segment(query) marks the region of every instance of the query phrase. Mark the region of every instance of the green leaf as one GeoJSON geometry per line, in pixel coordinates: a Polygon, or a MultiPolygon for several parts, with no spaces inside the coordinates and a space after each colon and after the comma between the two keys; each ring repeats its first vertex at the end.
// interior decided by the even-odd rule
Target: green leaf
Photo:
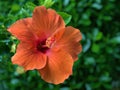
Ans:
{"type": "Polygon", "coordinates": [[[103,33],[99,31],[99,29],[98,28],[94,28],[93,31],[93,35],[92,36],[93,40],[98,41],[102,39],[103,37],[103,33]]]}
{"type": "Polygon", "coordinates": [[[95,59],[92,57],[86,57],[85,59],[85,63],[84,61],[85,65],[94,65],[95,63],[95,59]]]}
{"type": "Polygon", "coordinates": [[[120,36],[117,36],[113,38],[109,41],[111,42],[109,43],[120,44],[120,36]]]}
{"type": "Polygon", "coordinates": [[[14,12],[18,11],[20,8],[20,6],[16,4],[13,4],[11,10],[14,12]]]}
{"type": "Polygon", "coordinates": [[[91,45],[91,43],[90,39],[87,39],[83,47],[83,51],[84,53],[88,51],[91,45]]]}
{"type": "Polygon", "coordinates": [[[98,3],[94,3],[93,2],[92,7],[99,10],[102,9],[102,5],[98,3]]]}
{"type": "Polygon", "coordinates": [[[99,45],[98,45],[94,43],[92,46],[91,50],[93,51],[91,52],[98,53],[99,53],[100,49],[99,45]]]}
{"type": "Polygon", "coordinates": [[[45,0],[43,4],[46,8],[47,8],[51,7],[54,3],[54,1],[52,0],[45,0]]]}
{"type": "Polygon", "coordinates": [[[35,4],[31,2],[27,2],[26,5],[26,7],[30,9],[32,12],[36,6],[35,4]]]}
{"type": "Polygon", "coordinates": [[[66,25],[71,21],[72,17],[72,16],[64,12],[56,12],[60,15],[60,17],[61,15],[64,20],[66,24],[66,25]]]}
{"type": "Polygon", "coordinates": [[[95,39],[96,41],[101,40],[103,36],[102,32],[99,32],[96,37],[95,39]]]}

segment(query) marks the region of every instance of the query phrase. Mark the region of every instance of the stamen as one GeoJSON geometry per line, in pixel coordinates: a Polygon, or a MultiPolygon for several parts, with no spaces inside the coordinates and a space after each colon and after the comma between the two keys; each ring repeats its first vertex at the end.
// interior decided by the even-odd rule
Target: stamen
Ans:
{"type": "Polygon", "coordinates": [[[54,37],[49,37],[46,41],[46,45],[48,48],[52,47],[53,43],[54,45],[55,39],[54,37]]]}

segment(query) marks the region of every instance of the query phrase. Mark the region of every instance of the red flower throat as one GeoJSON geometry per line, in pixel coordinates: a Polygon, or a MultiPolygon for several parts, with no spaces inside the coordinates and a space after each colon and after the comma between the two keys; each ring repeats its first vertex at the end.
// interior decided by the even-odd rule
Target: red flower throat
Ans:
{"type": "Polygon", "coordinates": [[[55,39],[50,37],[50,38],[42,40],[43,41],[38,41],[37,44],[37,50],[43,53],[45,53],[51,48],[55,41],[55,39]]]}

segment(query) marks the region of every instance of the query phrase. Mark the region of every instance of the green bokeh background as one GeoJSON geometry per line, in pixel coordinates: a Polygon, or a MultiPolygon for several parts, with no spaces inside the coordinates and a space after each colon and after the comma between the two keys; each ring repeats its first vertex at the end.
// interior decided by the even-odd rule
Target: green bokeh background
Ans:
{"type": "Polygon", "coordinates": [[[18,67],[17,65],[13,65],[11,62],[11,56],[15,54],[15,50],[14,46],[19,42],[17,40],[13,38],[9,32],[7,32],[6,28],[7,28],[13,23],[17,20],[23,18],[27,17],[32,16],[32,11],[36,5],[40,5],[44,3],[44,0],[0,0],[0,90],[120,90],[120,0],[54,0],[54,4],[51,6],[49,2],[48,4],[48,8],[49,6],[59,12],[61,12],[59,11],[65,12],[73,16],[71,21],[67,26],[69,25],[77,28],[81,30],[83,37],[81,42],[83,47],[83,51],[79,55],[79,60],[74,64],[73,71],[73,75],[68,78],[63,84],[57,85],[49,84],[42,80],[40,76],[36,70],[25,72],[27,73],[19,73],[17,69],[18,67]]]}

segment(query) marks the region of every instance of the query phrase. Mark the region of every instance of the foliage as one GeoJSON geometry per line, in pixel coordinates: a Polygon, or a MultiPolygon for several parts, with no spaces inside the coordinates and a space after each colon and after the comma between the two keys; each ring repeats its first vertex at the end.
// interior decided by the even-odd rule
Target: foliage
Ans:
{"type": "Polygon", "coordinates": [[[63,17],[61,18],[63,18],[66,25],[71,21],[72,16],[64,12],[58,12],[59,15],[63,17]]]}
{"type": "MultiPolygon", "coordinates": [[[[16,89],[25,90],[79,90],[111,90],[111,89],[115,90],[119,90],[120,88],[120,29],[120,17],[119,19],[120,14],[119,9],[120,11],[120,4],[119,0],[54,0],[54,3],[48,0],[35,0],[0,0],[0,90],[18,90],[16,89]],[[65,18],[66,19],[68,24],[66,25],[70,25],[80,29],[82,33],[83,36],[82,41],[83,50],[81,54],[79,55],[79,59],[74,65],[73,71],[73,75],[67,80],[62,84],[58,85],[55,85],[49,84],[43,81],[40,77],[36,70],[30,71],[23,73],[22,68],[18,67],[17,65],[13,65],[11,62],[11,57],[15,52],[15,48],[17,43],[19,43],[15,38],[8,33],[6,29],[13,23],[17,20],[23,18],[32,16],[32,12],[35,6],[42,5],[42,4],[52,8],[58,11],[59,12],[65,12],[73,16],[72,17],[70,24],[69,22],[71,17],[65,18]]],[[[66,17],[70,15],[65,16],[66,17]]]]}

